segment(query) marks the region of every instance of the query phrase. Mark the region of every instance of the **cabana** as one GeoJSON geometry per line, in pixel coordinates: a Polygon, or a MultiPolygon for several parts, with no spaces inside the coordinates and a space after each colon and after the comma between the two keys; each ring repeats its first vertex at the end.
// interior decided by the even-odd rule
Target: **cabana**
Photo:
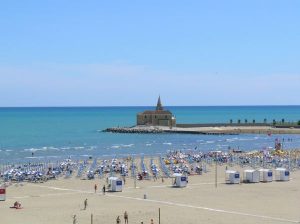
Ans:
{"type": "Polygon", "coordinates": [[[175,187],[186,187],[187,185],[187,177],[182,175],[183,174],[178,173],[174,173],[173,176],[175,179],[173,185],[175,187]]]}
{"type": "Polygon", "coordinates": [[[286,168],[276,168],[275,173],[275,180],[278,181],[289,181],[290,173],[286,168]]]}
{"type": "Polygon", "coordinates": [[[121,179],[117,177],[109,177],[109,183],[108,190],[112,192],[122,192],[123,187],[123,183],[121,179]]]}
{"type": "Polygon", "coordinates": [[[230,170],[226,170],[225,175],[225,180],[226,184],[239,184],[240,182],[240,175],[238,171],[230,170]]]}
{"type": "Polygon", "coordinates": [[[6,188],[5,187],[1,187],[0,185],[0,201],[5,201],[6,199],[6,188]]]}
{"type": "Polygon", "coordinates": [[[243,182],[244,181],[246,183],[258,183],[260,180],[260,172],[257,170],[244,170],[243,182]]]}
{"type": "Polygon", "coordinates": [[[261,169],[259,170],[260,174],[260,182],[272,182],[273,180],[273,174],[272,170],[268,169],[261,169]]]}

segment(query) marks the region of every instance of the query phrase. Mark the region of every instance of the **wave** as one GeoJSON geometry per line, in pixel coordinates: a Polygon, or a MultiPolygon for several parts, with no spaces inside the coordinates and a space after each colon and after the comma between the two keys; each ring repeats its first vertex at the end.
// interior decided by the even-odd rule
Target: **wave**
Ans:
{"type": "Polygon", "coordinates": [[[78,146],[73,148],[76,150],[84,149],[86,147],[78,146]]]}
{"type": "Polygon", "coordinates": [[[118,145],[115,145],[110,147],[113,149],[118,149],[122,146],[118,145]]]}
{"type": "Polygon", "coordinates": [[[135,144],[131,144],[125,145],[127,144],[121,144],[121,147],[128,148],[135,146],[133,145],[135,144]]]}
{"type": "Polygon", "coordinates": [[[42,159],[46,157],[42,156],[36,157],[32,156],[33,157],[24,157],[27,159],[42,159]]]}
{"type": "Polygon", "coordinates": [[[32,152],[43,151],[47,151],[45,149],[39,148],[31,148],[29,149],[24,149],[23,151],[28,152],[32,152]]]}
{"type": "Polygon", "coordinates": [[[80,156],[85,157],[90,157],[92,155],[82,154],[84,155],[80,155],[80,156]]]}
{"type": "Polygon", "coordinates": [[[204,142],[204,140],[200,139],[202,140],[196,140],[196,142],[204,142]]]}
{"type": "Polygon", "coordinates": [[[22,150],[25,152],[30,152],[45,151],[60,151],[60,149],[55,147],[50,146],[50,147],[35,148],[30,148],[22,150]]]}
{"type": "Polygon", "coordinates": [[[166,142],[162,144],[166,145],[172,145],[172,143],[168,142],[166,142]]]}
{"type": "Polygon", "coordinates": [[[61,147],[62,151],[63,150],[71,149],[71,147],[61,147]]]}

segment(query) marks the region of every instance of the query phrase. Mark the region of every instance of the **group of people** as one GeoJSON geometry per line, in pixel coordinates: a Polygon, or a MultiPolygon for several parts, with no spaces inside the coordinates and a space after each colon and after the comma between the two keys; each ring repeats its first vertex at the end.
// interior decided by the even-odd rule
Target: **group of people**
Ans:
{"type": "MultiPolygon", "coordinates": [[[[125,211],[123,216],[124,218],[124,223],[127,224],[128,224],[128,215],[127,211],[125,211]]],[[[120,216],[117,216],[116,220],[116,224],[121,224],[121,221],[120,216]]],[[[150,221],[150,224],[154,224],[154,220],[152,218],[150,221]]],[[[144,224],[143,220],[141,223],[142,224],[144,224]]]]}
{"type": "MultiPolygon", "coordinates": [[[[98,186],[96,183],[94,186],[94,192],[97,193],[98,187],[98,186]]],[[[102,190],[102,191],[105,196],[106,189],[105,185],[103,185],[102,190]]]]}
{"type": "MultiPolygon", "coordinates": [[[[124,220],[125,224],[128,224],[128,214],[126,210],[124,213],[124,220]]],[[[120,216],[117,216],[116,223],[118,224],[122,223],[121,222],[120,216]]]]}

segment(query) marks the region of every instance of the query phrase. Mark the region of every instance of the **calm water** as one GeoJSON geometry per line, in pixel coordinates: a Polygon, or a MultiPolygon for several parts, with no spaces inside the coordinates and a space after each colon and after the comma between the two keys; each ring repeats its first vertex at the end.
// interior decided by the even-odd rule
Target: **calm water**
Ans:
{"type": "MultiPolygon", "coordinates": [[[[273,147],[275,138],[283,139],[293,138],[292,142],[284,141],[284,148],[300,147],[300,135],[275,135],[271,136],[263,135],[210,136],[198,135],[178,135],[172,134],[148,135],[142,134],[138,135],[103,133],[102,130],[108,127],[117,126],[131,126],[135,124],[136,113],[148,109],[154,109],[150,107],[92,107],[90,108],[0,108],[0,160],[4,161],[31,157],[33,151],[35,157],[46,158],[66,157],[71,155],[76,156],[86,156],[91,155],[95,156],[139,154],[153,154],[166,152],[166,150],[175,149],[193,149],[196,147],[200,150],[227,149],[229,146],[246,150],[253,149],[261,149],[264,147],[273,147]]],[[[300,120],[300,106],[258,106],[248,107],[168,107],[176,116],[178,123],[223,122],[227,122],[231,119],[236,121],[238,119],[251,121],[254,119],[258,122],[262,122],[265,117],[269,122],[274,119],[279,120],[283,118],[287,121],[295,121],[300,120]]]]}

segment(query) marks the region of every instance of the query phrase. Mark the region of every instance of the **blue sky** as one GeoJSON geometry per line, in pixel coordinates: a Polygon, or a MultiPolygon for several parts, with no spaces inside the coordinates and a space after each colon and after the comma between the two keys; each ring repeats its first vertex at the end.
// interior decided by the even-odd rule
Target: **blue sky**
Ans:
{"type": "Polygon", "coordinates": [[[300,99],[296,90],[300,82],[300,1],[252,0],[244,1],[107,1],[11,1],[1,2],[0,13],[0,106],[90,106],[133,105],[151,105],[156,102],[158,94],[162,95],[163,102],[168,105],[299,105],[300,99]]]}

